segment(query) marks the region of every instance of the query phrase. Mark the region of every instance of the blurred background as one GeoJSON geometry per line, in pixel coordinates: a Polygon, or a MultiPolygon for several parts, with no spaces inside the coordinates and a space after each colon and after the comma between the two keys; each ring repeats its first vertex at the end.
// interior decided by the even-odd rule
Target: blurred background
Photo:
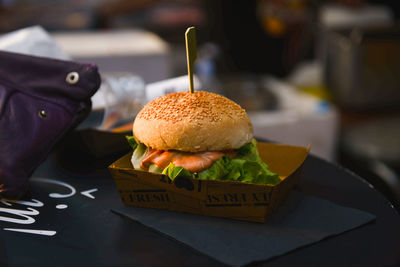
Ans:
{"type": "Polygon", "coordinates": [[[130,0],[0,0],[0,49],[31,54],[42,52],[41,56],[48,56],[49,48],[54,52],[54,57],[97,63],[103,76],[103,86],[93,98],[93,111],[90,119],[81,126],[116,132],[128,129],[125,124],[132,121],[135,113],[144,103],[164,93],[187,89],[184,31],[190,26],[196,26],[198,56],[195,67],[197,89],[220,93],[240,103],[248,112],[253,122],[256,137],[277,142],[305,146],[312,144],[312,153],[326,160],[343,165],[368,180],[396,204],[400,203],[400,29],[398,21],[400,9],[398,1],[334,0],[329,1],[305,0],[267,0],[249,1],[204,0],[200,1],[130,0]]]}

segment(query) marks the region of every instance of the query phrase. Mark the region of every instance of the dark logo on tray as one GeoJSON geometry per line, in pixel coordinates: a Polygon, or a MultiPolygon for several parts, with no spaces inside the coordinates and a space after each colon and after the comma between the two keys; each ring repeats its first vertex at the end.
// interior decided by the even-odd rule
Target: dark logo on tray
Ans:
{"type": "MultiPolygon", "coordinates": [[[[176,187],[179,188],[183,188],[189,191],[194,191],[194,185],[192,180],[188,178],[181,177],[177,177],[173,182],[176,187]]],[[[160,178],[160,182],[171,184],[172,182],[173,181],[166,176],[164,175],[160,178]]]]}
{"type": "Polygon", "coordinates": [[[272,195],[272,190],[269,192],[263,192],[241,193],[227,193],[207,194],[206,206],[210,207],[241,206],[268,206],[270,202],[272,195]]]}
{"type": "Polygon", "coordinates": [[[188,191],[192,191],[194,190],[194,186],[193,182],[189,179],[187,178],[179,177],[174,180],[175,187],[176,186],[178,188],[184,188],[188,190],[188,191]]]}
{"type": "Polygon", "coordinates": [[[130,203],[147,203],[160,202],[158,203],[170,202],[170,199],[168,194],[166,190],[160,189],[157,189],[153,190],[134,190],[130,193],[126,195],[120,194],[123,199],[127,197],[128,197],[130,203]]]}
{"type": "Polygon", "coordinates": [[[133,173],[128,170],[125,170],[121,169],[117,171],[120,172],[122,174],[128,175],[133,177],[136,178],[138,177],[137,174],[133,173]]]}

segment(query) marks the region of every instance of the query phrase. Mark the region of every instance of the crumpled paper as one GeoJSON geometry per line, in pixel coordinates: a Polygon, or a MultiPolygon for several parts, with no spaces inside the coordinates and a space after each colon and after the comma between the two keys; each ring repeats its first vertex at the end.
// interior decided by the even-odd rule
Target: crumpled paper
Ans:
{"type": "Polygon", "coordinates": [[[0,36],[0,50],[28,55],[51,58],[63,60],[72,60],[61,48],[50,35],[49,33],[40,26],[32,26],[14,31],[0,36]]]}

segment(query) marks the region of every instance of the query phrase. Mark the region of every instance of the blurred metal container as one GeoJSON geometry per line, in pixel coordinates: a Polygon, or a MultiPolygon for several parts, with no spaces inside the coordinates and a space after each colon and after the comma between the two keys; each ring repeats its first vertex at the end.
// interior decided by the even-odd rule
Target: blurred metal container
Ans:
{"type": "Polygon", "coordinates": [[[376,109],[386,107],[396,107],[400,106],[400,25],[385,26],[362,28],[354,28],[351,30],[341,30],[331,31],[328,35],[325,65],[324,68],[324,76],[327,87],[331,92],[337,104],[343,107],[358,110],[376,109]]]}

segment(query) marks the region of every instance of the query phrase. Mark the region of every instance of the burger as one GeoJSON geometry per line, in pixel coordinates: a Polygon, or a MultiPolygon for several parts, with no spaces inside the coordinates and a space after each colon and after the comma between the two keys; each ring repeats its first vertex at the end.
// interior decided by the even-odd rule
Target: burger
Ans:
{"type": "Polygon", "coordinates": [[[259,184],[276,184],[280,182],[280,178],[278,174],[271,171],[267,165],[259,156],[256,145],[256,141],[253,137],[253,128],[251,122],[244,109],[229,99],[220,95],[204,91],[196,91],[192,93],[188,91],[168,94],[149,102],[137,115],[133,124],[133,136],[127,136],[128,141],[134,150],[131,161],[134,169],[165,174],[172,180],[181,177],[197,179],[238,181],[259,184]]]}

